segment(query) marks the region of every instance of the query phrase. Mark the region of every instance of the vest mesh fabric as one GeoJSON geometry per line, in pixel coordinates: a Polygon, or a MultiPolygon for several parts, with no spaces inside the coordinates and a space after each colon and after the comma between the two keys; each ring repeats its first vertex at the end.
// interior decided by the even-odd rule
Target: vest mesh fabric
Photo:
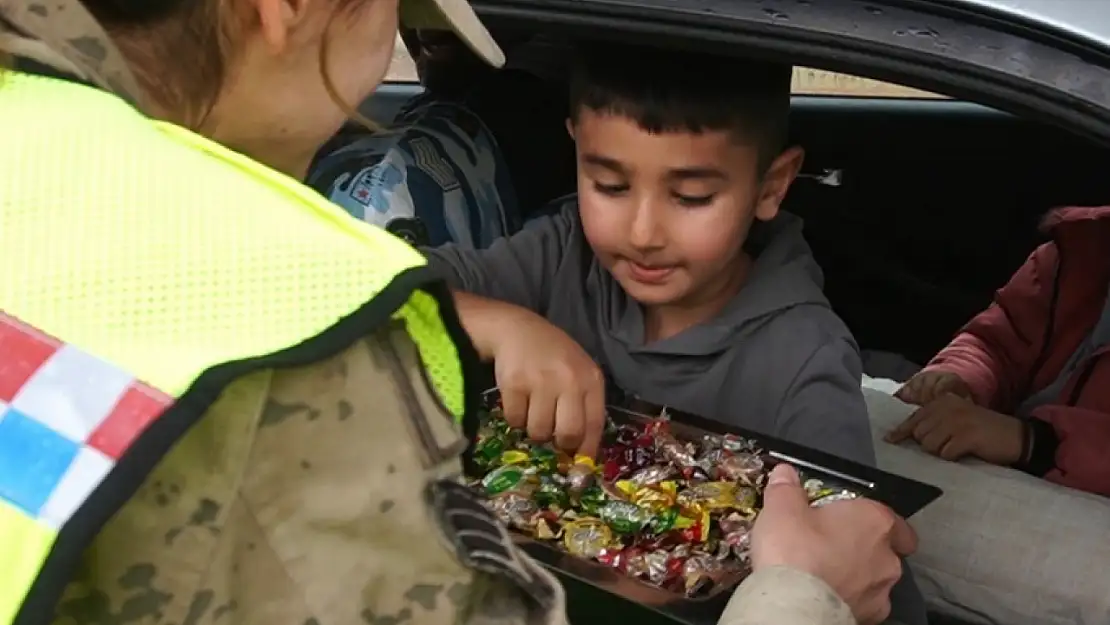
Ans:
{"type": "MultiPolygon", "coordinates": [[[[275,352],[318,334],[371,299],[399,272],[424,263],[419,253],[383,231],[359,222],[298,182],[190,132],[168,124],[152,123],[109,93],[48,78],[9,73],[0,86],[0,173],[3,191],[0,197],[0,309],[143,377],[150,385],[178,396],[200,372],[212,365],[275,352]]],[[[463,405],[461,370],[454,345],[444,330],[433,297],[417,292],[400,312],[448,409],[459,416],[463,405]]]]}

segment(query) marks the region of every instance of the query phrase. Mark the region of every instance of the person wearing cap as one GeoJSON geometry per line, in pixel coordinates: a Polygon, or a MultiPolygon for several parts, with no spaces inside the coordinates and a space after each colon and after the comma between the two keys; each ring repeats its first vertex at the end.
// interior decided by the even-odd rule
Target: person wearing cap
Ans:
{"type": "MultiPolygon", "coordinates": [[[[393,1],[284,0],[0,0],[0,268],[0,624],[170,623],[211,624],[496,623],[565,625],[565,597],[557,581],[514,546],[505,529],[458,479],[479,396],[473,385],[477,354],[461,327],[446,289],[427,273],[422,256],[393,236],[359,222],[297,182],[317,143],[336,131],[347,107],[377,86],[391,55],[399,8],[393,1]]],[[[904,528],[887,509],[863,501],[811,511],[794,477],[779,475],[755,538],[757,569],[737,594],[730,624],[838,625],[882,615],[899,554],[910,548],[904,528]]],[[[404,0],[399,14],[422,27],[452,28],[484,59],[497,65],[503,56],[462,0],[404,0]]]]}

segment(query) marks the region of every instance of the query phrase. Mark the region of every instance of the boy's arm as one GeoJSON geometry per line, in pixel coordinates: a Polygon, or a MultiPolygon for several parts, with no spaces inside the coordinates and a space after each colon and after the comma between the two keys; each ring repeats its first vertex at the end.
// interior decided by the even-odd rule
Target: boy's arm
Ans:
{"type": "Polygon", "coordinates": [[[565,251],[577,225],[572,218],[574,207],[572,202],[556,215],[539,220],[514,235],[500,239],[484,250],[467,249],[454,245],[422,249],[432,270],[453,289],[522,307],[542,315],[547,307],[550,295],[549,287],[563,260],[565,251]]]}
{"type": "Polygon", "coordinates": [[[812,353],[788,388],[777,417],[774,436],[846,459],[872,466],[876,463],[867,410],[861,388],[862,365],[858,350],[849,340],[837,337],[825,343],[812,353]]]}
{"type": "Polygon", "coordinates": [[[1039,246],[1026,262],[996,294],[994,301],[987,309],[972,319],[952,342],[932,359],[924,371],[936,370],[955,373],[968,385],[978,405],[1005,412],[1011,411],[1025,391],[1035,362],[1042,348],[1048,318],[1051,311],[1058,259],[1058,251],[1054,243],[1039,246]]]}
{"type": "Polygon", "coordinates": [[[1023,468],[1027,472],[1065,486],[1110,497],[1110,463],[1106,463],[1106,453],[1110,446],[1110,415],[1089,409],[1069,406],[1047,405],[1034,410],[1028,423],[1031,447],[1029,459],[1023,468]]]}

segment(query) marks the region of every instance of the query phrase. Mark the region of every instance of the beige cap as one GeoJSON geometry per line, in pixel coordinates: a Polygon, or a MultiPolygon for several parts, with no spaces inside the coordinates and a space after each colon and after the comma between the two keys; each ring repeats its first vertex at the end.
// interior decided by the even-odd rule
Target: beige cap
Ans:
{"type": "Polygon", "coordinates": [[[501,67],[505,62],[505,55],[484,25],[480,21],[467,0],[400,0],[400,21],[404,27],[414,29],[453,31],[474,53],[492,66],[501,67]]]}

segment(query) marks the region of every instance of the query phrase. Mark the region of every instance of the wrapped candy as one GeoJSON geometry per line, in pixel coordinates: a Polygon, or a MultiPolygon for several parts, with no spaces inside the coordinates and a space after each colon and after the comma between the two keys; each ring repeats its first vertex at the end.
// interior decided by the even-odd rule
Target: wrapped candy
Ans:
{"type": "Polygon", "coordinates": [[[493,497],[489,501],[489,506],[502,522],[511,527],[531,533],[534,528],[534,523],[539,509],[536,503],[527,497],[518,493],[504,492],[493,497]]]}
{"type": "Polygon", "coordinates": [[[685,594],[694,595],[703,593],[730,573],[730,567],[708,554],[694,554],[685,560],[682,564],[681,574],[683,579],[685,594]]]}
{"type": "Polygon", "coordinates": [[[605,480],[613,481],[632,474],[653,463],[655,456],[654,452],[648,444],[637,444],[633,445],[612,447],[608,452],[603,471],[603,476],[605,480]]]}
{"type": "Polygon", "coordinates": [[[555,472],[558,470],[560,461],[560,454],[548,447],[534,446],[528,452],[528,461],[531,465],[544,472],[555,472]]]}
{"type": "Polygon", "coordinates": [[[667,480],[676,476],[678,472],[673,465],[666,464],[662,465],[657,464],[645,467],[632,474],[627,480],[640,486],[656,484],[667,480]]]}
{"type": "Polygon", "coordinates": [[[569,492],[572,498],[578,499],[586,489],[593,485],[595,480],[595,476],[596,466],[592,458],[582,455],[574,457],[574,462],[569,468],[567,472],[567,480],[569,492]]]}
{"type": "Polygon", "coordinates": [[[538,485],[539,481],[535,473],[527,467],[515,465],[502,465],[489,473],[480,481],[487,495],[496,495],[507,492],[514,492],[529,497],[538,485]]]}
{"type": "Polygon", "coordinates": [[[691,511],[721,511],[725,510],[754,511],[757,499],[756,491],[752,487],[738,486],[732,482],[715,481],[700,483],[685,490],[678,495],[678,504],[691,511]]]}
{"type": "Polygon", "coordinates": [[[859,495],[851,491],[844,489],[823,489],[819,497],[811,500],[811,507],[820,507],[836,501],[843,501],[857,499],[859,495]]]}
{"type": "MultiPolygon", "coordinates": [[[[768,469],[777,461],[768,459],[753,441],[733,435],[700,434],[696,440],[682,440],[675,434],[683,430],[664,417],[645,423],[608,424],[602,449],[597,460],[584,455],[571,456],[548,445],[529,444],[522,432],[509,429],[495,409],[481,428],[474,450],[476,463],[483,473],[468,483],[486,495],[489,508],[510,527],[535,539],[556,545],[569,554],[594,561],[661,589],[689,596],[701,596],[722,585],[737,584],[749,570],[752,528],[758,512],[768,469]]],[[[859,496],[840,485],[806,476],[803,482],[812,507],[859,496]]]]}
{"type": "Polygon", "coordinates": [[[765,472],[765,467],[761,458],[757,455],[745,452],[729,453],[720,459],[716,467],[718,475],[725,479],[740,482],[749,485],[758,485],[765,472]]]}
{"type": "Polygon", "coordinates": [[[615,543],[612,531],[602,520],[594,518],[581,518],[566,524],[563,529],[563,543],[568,552],[579,557],[590,558],[596,558],[615,543]]]}
{"type": "Polygon", "coordinates": [[[563,510],[569,508],[571,501],[570,495],[564,485],[564,481],[559,479],[555,475],[547,474],[540,474],[538,483],[533,494],[533,498],[538,505],[547,508],[552,508],[563,510]]]}

